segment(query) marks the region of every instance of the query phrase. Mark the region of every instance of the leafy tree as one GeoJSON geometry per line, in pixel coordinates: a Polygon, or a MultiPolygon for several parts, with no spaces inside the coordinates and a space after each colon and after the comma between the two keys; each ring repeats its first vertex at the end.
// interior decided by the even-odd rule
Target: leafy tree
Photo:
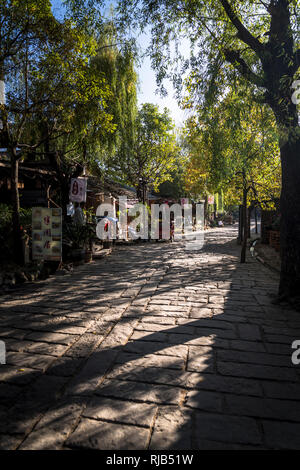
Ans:
{"type": "Polygon", "coordinates": [[[120,36],[113,22],[106,22],[104,31],[99,39],[98,44],[99,51],[97,55],[94,59],[94,64],[98,71],[104,76],[106,81],[109,85],[111,93],[107,101],[107,106],[112,118],[115,128],[114,132],[107,135],[106,141],[101,140],[101,159],[108,162],[112,155],[117,152],[122,153],[128,153],[133,143],[135,135],[135,128],[138,109],[137,106],[137,82],[138,78],[135,69],[135,53],[130,42],[120,36]]]}
{"type": "Polygon", "coordinates": [[[300,57],[299,40],[299,3],[295,0],[249,0],[241,2],[237,0],[121,0],[120,5],[123,22],[130,20],[144,27],[151,25],[152,33],[152,44],[150,49],[153,65],[157,68],[159,82],[167,75],[171,63],[177,62],[181,51],[170,47],[172,41],[179,43],[183,37],[191,39],[191,56],[176,73],[170,72],[176,86],[180,89],[182,85],[184,72],[190,67],[188,85],[198,101],[206,100],[207,105],[215,102],[216,98],[226,92],[226,87],[238,77],[254,87],[256,99],[269,105],[275,116],[278,131],[282,168],[282,183],[281,206],[282,219],[281,234],[281,275],[279,291],[280,298],[298,298],[300,290],[300,170],[299,166],[300,134],[297,106],[291,98],[293,91],[293,83],[299,72],[300,57]]]}
{"type": "Polygon", "coordinates": [[[14,256],[18,262],[23,259],[20,225],[20,208],[18,188],[18,165],[22,154],[20,150],[29,143],[23,140],[26,133],[26,139],[31,138],[26,130],[26,126],[29,116],[33,114],[42,103],[31,99],[30,90],[30,77],[29,73],[30,63],[38,64],[45,47],[53,47],[61,33],[60,29],[51,12],[51,5],[49,1],[37,1],[7,0],[0,3],[1,26],[0,39],[0,78],[2,83],[7,82],[7,100],[2,99],[0,107],[1,131],[1,145],[6,148],[11,161],[11,188],[13,210],[12,219],[14,242],[14,256]]]}
{"type": "Polygon", "coordinates": [[[77,154],[75,160],[85,161],[87,145],[114,130],[115,126],[111,122],[113,117],[107,111],[107,100],[111,92],[103,74],[95,66],[91,59],[97,53],[95,36],[88,31],[86,23],[77,25],[72,18],[67,18],[63,21],[57,21],[53,16],[50,2],[15,1],[1,3],[3,17],[0,50],[2,77],[6,79],[7,84],[6,103],[1,106],[2,133],[1,133],[2,145],[6,147],[11,160],[12,201],[13,211],[14,254],[17,261],[22,261],[22,245],[20,227],[20,208],[18,188],[18,162],[29,154],[41,155],[41,149],[49,157],[57,173],[62,189],[61,203],[64,208],[68,200],[68,183],[74,164],[74,150],[77,154]],[[65,159],[66,153],[71,158],[65,159]]]}
{"type": "Polygon", "coordinates": [[[186,164],[185,160],[181,157],[178,161],[176,170],[171,173],[171,179],[173,180],[168,180],[164,182],[159,186],[158,191],[158,195],[163,198],[169,198],[177,200],[181,198],[186,197],[187,193],[185,189],[184,180],[184,176],[186,169],[186,164]]]}
{"type": "Polygon", "coordinates": [[[245,263],[248,229],[247,209],[250,202],[255,200],[258,204],[270,207],[279,196],[281,187],[280,181],[281,171],[276,129],[273,115],[267,107],[252,103],[244,90],[237,92],[230,90],[224,100],[213,108],[213,114],[207,114],[198,127],[195,118],[190,120],[186,129],[186,138],[190,146],[191,156],[189,170],[187,174],[188,182],[191,188],[197,188],[205,195],[205,191],[213,193],[223,190],[228,204],[243,204],[243,225],[244,229],[241,261],[245,263]]]}
{"type": "Polygon", "coordinates": [[[157,190],[160,184],[172,178],[171,173],[176,168],[179,152],[179,148],[176,141],[173,122],[169,115],[169,111],[165,108],[164,112],[159,112],[158,107],[149,103],[142,105],[138,112],[135,124],[135,131],[133,136],[132,145],[125,147],[121,146],[114,157],[109,163],[109,167],[112,174],[117,178],[119,174],[122,181],[133,186],[137,189],[138,198],[142,201],[145,197],[145,191],[147,187],[157,190]]]}
{"type": "MultiPolygon", "coordinates": [[[[128,145],[132,134],[136,113],[136,76],[134,68],[134,60],[130,45],[125,41],[121,43],[112,22],[106,22],[98,33],[88,36],[79,29],[82,47],[86,52],[82,55],[61,59],[62,63],[57,68],[57,61],[53,62],[58,74],[55,83],[61,83],[59,88],[60,92],[56,97],[55,104],[38,119],[45,123],[44,130],[49,128],[49,123],[55,123],[50,136],[47,140],[45,150],[58,174],[62,191],[61,205],[65,208],[68,201],[68,186],[70,177],[79,175],[85,167],[100,176],[106,169],[105,163],[120,145],[128,145]]],[[[44,79],[44,89],[46,94],[49,85],[49,78],[46,72],[44,79]]]]}
{"type": "MultiPolygon", "coordinates": [[[[220,184],[224,178],[217,177],[216,172],[217,167],[215,159],[221,155],[215,152],[214,152],[210,145],[209,132],[213,132],[214,121],[210,121],[210,125],[206,126],[202,123],[198,122],[198,116],[192,116],[187,121],[183,133],[183,138],[184,144],[188,157],[188,162],[185,174],[185,187],[187,192],[194,198],[206,196],[209,194],[217,192],[220,184]]],[[[216,138],[212,141],[215,142],[216,138]]]]}
{"type": "Polygon", "coordinates": [[[104,73],[100,70],[96,61],[98,44],[94,37],[88,38],[74,30],[79,42],[75,42],[76,48],[57,57],[46,56],[43,65],[39,70],[39,78],[35,84],[35,91],[46,97],[49,93],[49,87],[53,93],[51,103],[47,102],[47,106],[42,110],[41,114],[35,116],[35,125],[39,132],[41,141],[44,141],[44,151],[57,173],[61,188],[61,205],[65,209],[69,199],[69,181],[71,176],[77,176],[82,173],[83,167],[96,168],[101,148],[105,145],[109,135],[115,132],[116,126],[113,122],[113,116],[109,109],[108,100],[111,99],[113,93],[104,73]],[[50,62],[53,67],[48,67],[50,62]]]}

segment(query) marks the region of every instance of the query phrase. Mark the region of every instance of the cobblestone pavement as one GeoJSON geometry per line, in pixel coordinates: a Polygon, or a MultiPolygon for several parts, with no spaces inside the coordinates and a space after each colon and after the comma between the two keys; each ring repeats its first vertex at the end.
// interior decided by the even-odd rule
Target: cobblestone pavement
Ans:
{"type": "Polygon", "coordinates": [[[234,227],[209,231],[204,249],[197,252],[187,252],[181,243],[155,243],[119,248],[107,259],[79,267],[72,275],[55,277],[37,287],[25,287],[0,299],[0,339],[7,343],[7,365],[0,365],[0,449],[227,449],[300,448],[300,367],[291,363],[291,343],[300,337],[300,322],[299,313],[272,305],[270,295],[276,291],[277,276],[251,258],[246,265],[239,265],[234,227]]]}

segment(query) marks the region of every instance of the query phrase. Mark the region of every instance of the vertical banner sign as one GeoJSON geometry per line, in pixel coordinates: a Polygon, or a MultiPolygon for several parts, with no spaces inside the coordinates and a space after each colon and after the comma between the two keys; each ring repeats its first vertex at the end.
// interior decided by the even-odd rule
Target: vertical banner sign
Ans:
{"type": "Polygon", "coordinates": [[[32,209],[32,256],[33,260],[61,261],[62,253],[62,212],[61,208],[49,208],[36,207],[32,209]]]}
{"type": "Polygon", "coordinates": [[[70,201],[79,203],[82,202],[86,202],[87,182],[87,178],[83,177],[78,177],[80,178],[75,178],[71,179],[70,194],[70,201]]]}

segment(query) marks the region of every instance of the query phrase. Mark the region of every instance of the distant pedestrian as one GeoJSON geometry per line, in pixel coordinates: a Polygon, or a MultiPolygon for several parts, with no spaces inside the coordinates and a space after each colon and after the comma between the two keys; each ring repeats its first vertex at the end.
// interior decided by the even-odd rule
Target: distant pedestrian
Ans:
{"type": "Polygon", "coordinates": [[[76,201],[75,205],[75,209],[73,219],[74,224],[79,225],[84,225],[85,223],[85,218],[82,207],[76,201]]]}

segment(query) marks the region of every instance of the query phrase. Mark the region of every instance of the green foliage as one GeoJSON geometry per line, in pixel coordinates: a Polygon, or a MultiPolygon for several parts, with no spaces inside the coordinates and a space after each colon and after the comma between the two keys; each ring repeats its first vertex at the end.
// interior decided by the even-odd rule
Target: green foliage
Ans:
{"type": "MultiPolygon", "coordinates": [[[[7,230],[7,226],[11,223],[13,211],[12,206],[5,204],[0,203],[0,225],[1,229],[6,230],[7,230]]],[[[20,208],[20,222],[22,226],[26,226],[31,224],[32,216],[32,210],[27,208],[20,208]]]]}
{"type": "Polygon", "coordinates": [[[102,74],[108,84],[111,92],[107,99],[107,108],[112,118],[112,123],[114,127],[113,132],[107,133],[104,139],[93,139],[98,147],[94,149],[97,153],[102,161],[117,152],[125,152],[131,147],[135,134],[135,124],[137,113],[137,98],[136,94],[137,80],[137,75],[135,71],[135,55],[130,43],[121,38],[112,22],[107,22],[101,35],[98,40],[98,54],[92,59],[92,64],[98,74],[102,74]]]}
{"type": "Polygon", "coordinates": [[[63,227],[63,244],[68,246],[72,249],[78,249],[86,247],[95,236],[95,230],[92,225],[86,224],[82,225],[71,223],[65,223],[63,227]]]}
{"type": "Polygon", "coordinates": [[[45,107],[41,108],[34,118],[33,124],[40,132],[41,142],[48,134],[48,142],[51,150],[59,151],[61,155],[67,155],[67,162],[71,162],[75,158],[77,163],[81,162],[86,165],[93,164],[95,160],[95,152],[108,136],[115,131],[116,125],[112,122],[113,117],[108,108],[108,101],[112,96],[112,91],[109,83],[105,75],[97,66],[95,60],[97,52],[97,41],[94,36],[90,36],[75,28],[69,23],[65,22],[66,34],[61,46],[61,50],[59,54],[54,50],[47,53],[39,65],[38,73],[33,84],[33,90],[40,101],[45,103],[45,107]]]}
{"type": "Polygon", "coordinates": [[[0,204],[0,227],[3,228],[8,224],[11,222],[12,212],[12,208],[9,206],[5,204],[0,204]]]}
{"type": "Polygon", "coordinates": [[[185,166],[185,161],[181,161],[184,159],[178,160],[177,169],[171,172],[171,176],[172,180],[164,181],[159,187],[158,191],[158,195],[163,198],[169,198],[178,200],[181,198],[186,196],[186,192],[184,186],[184,172],[186,171],[185,166]]]}
{"type": "MultiPolygon", "coordinates": [[[[273,9],[268,7],[269,2],[258,2],[254,0],[241,1],[237,0],[150,0],[121,0],[119,4],[119,14],[123,24],[130,24],[132,28],[151,29],[152,39],[148,52],[156,69],[159,83],[167,76],[171,79],[181,95],[184,72],[189,94],[193,93],[193,100],[188,100],[192,107],[195,103],[212,103],[222,95],[228,83],[232,83],[242,76],[249,82],[254,83],[256,87],[256,94],[261,97],[264,92],[264,78],[263,62],[268,54],[281,55],[287,63],[296,61],[292,53],[300,46],[299,27],[299,1],[274,2],[273,9]],[[284,29],[276,29],[275,21],[278,16],[281,22],[290,16],[290,32],[294,42],[292,52],[287,46],[287,39],[284,35],[284,29]],[[276,44],[276,50],[260,47],[259,43],[265,46],[271,38],[276,44]],[[242,67],[239,57],[244,61],[247,67],[242,67]],[[188,58],[186,50],[189,46],[190,53],[188,58]],[[181,47],[184,40],[184,48],[181,47]]],[[[290,77],[284,86],[290,86],[290,77]]]]}
{"type": "Polygon", "coordinates": [[[128,42],[119,36],[112,22],[102,23],[100,30],[86,29],[74,19],[71,21],[66,18],[63,27],[64,36],[61,37],[60,49],[48,50],[39,64],[32,86],[37,100],[44,104],[32,118],[31,124],[28,128],[31,136],[35,133],[37,141],[44,142],[44,151],[56,156],[56,167],[60,167],[60,172],[70,176],[79,165],[84,166],[97,173],[105,160],[121,146],[128,148],[132,142],[136,115],[136,86],[137,78],[134,68],[134,54],[128,42]]]}
{"type": "Polygon", "coordinates": [[[124,182],[133,186],[139,188],[141,181],[147,186],[157,190],[160,184],[168,180],[172,180],[172,172],[176,169],[180,155],[174,130],[174,126],[168,110],[166,109],[161,113],[155,105],[147,103],[142,105],[138,112],[135,122],[135,131],[132,137],[131,145],[126,147],[122,146],[118,149],[114,158],[107,162],[108,168],[113,176],[118,177],[124,182]]]}
{"type": "MultiPolygon", "coordinates": [[[[0,204],[0,247],[1,245],[0,258],[2,260],[11,260],[13,252],[13,240],[12,219],[13,211],[12,206],[5,204],[0,204]]],[[[30,233],[31,219],[32,213],[31,209],[20,208],[20,225],[25,229],[29,229],[30,233]]]]}
{"type": "Polygon", "coordinates": [[[276,126],[273,116],[267,107],[251,102],[251,97],[246,89],[235,90],[231,88],[222,102],[216,105],[211,113],[207,113],[206,118],[194,117],[188,121],[185,131],[187,144],[190,154],[190,161],[185,185],[190,192],[197,191],[203,195],[224,190],[226,205],[239,204],[242,200],[243,189],[245,185],[249,194],[249,199],[271,207],[280,194],[281,184],[281,174],[280,159],[276,126]]]}

